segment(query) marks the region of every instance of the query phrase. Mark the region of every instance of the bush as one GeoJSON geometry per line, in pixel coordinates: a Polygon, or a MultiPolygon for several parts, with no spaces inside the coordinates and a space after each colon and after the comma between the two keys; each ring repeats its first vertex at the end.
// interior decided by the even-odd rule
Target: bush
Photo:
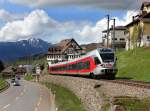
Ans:
{"type": "Polygon", "coordinates": [[[0,73],[3,69],[4,71],[4,65],[2,61],[0,59],[0,73]]]}

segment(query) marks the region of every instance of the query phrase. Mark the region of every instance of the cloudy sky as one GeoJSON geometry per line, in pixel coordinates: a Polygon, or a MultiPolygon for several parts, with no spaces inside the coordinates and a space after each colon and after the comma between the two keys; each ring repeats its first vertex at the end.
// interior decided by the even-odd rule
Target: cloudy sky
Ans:
{"type": "MultiPolygon", "coordinates": [[[[116,18],[116,25],[125,25],[132,21],[132,16],[138,14],[142,3],[142,2],[146,1],[150,1],[150,0],[0,0],[0,41],[16,41],[31,38],[40,38],[49,42],[54,43],[58,42],[62,39],[69,38],[75,38],[76,42],[82,43],[101,42],[102,33],[101,31],[107,28],[107,24],[106,14],[110,14],[111,18],[116,18]]],[[[112,25],[112,20],[111,23],[112,25]]]]}

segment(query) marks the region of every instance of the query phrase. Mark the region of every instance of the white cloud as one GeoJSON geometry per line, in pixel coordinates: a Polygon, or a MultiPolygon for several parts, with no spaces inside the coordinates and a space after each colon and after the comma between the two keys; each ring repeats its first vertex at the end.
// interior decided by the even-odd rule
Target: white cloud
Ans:
{"type": "MultiPolygon", "coordinates": [[[[87,43],[94,42],[102,42],[102,35],[103,37],[102,31],[106,29],[107,29],[107,20],[108,19],[104,18],[100,20],[93,26],[85,25],[82,30],[79,30],[73,33],[76,33],[73,35],[76,35],[81,43],[84,43],[86,41],[87,43]]],[[[123,19],[117,18],[119,17],[114,17],[116,20],[116,26],[120,26],[120,25],[124,26],[131,22],[132,20],[132,16],[134,16],[138,14],[138,12],[134,11],[126,11],[128,12],[124,15],[123,19]]],[[[110,28],[111,26],[112,24],[113,26],[113,21],[110,21],[110,28]]]]}
{"type": "Polygon", "coordinates": [[[57,23],[53,20],[50,18],[49,17],[43,10],[36,10],[32,12],[31,12],[28,16],[23,19],[25,20],[18,20],[10,22],[9,22],[3,27],[2,28],[0,31],[0,40],[3,41],[13,41],[17,40],[26,39],[32,36],[43,34],[45,32],[52,31],[56,26],[57,28],[57,23]]]}
{"type": "Polygon", "coordinates": [[[59,6],[74,5],[81,6],[90,7],[94,7],[106,9],[132,9],[139,8],[139,6],[140,6],[142,2],[146,1],[148,0],[116,0],[112,2],[112,0],[8,0],[12,3],[19,4],[19,5],[23,5],[31,7],[42,7],[55,6],[59,6]]]}
{"type": "MultiPolygon", "coordinates": [[[[18,40],[27,39],[31,37],[35,37],[45,39],[52,43],[57,42],[58,42],[62,39],[69,38],[74,38],[80,43],[100,42],[101,41],[102,33],[103,30],[106,29],[107,19],[105,18],[102,19],[96,22],[98,23],[94,24],[91,22],[86,21],[80,22],[71,21],[65,22],[60,22],[50,18],[46,12],[42,10],[34,10],[27,16],[24,19],[20,20],[16,20],[6,23],[5,26],[0,29],[0,41],[16,41],[18,40]]],[[[132,21],[132,15],[138,13],[133,11],[128,11],[122,19],[115,17],[116,19],[116,25],[125,25],[130,22],[131,19],[132,21]]],[[[112,23],[111,21],[110,26],[112,23]]]]}
{"type": "Polygon", "coordinates": [[[3,9],[0,9],[0,20],[7,22],[8,22],[19,19],[24,18],[25,15],[27,15],[27,14],[23,14],[11,13],[3,9]]]}

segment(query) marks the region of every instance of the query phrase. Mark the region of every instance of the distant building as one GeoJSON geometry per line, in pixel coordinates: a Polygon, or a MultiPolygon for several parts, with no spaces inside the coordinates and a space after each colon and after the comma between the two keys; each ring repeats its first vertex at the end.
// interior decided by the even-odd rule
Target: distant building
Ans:
{"type": "Polygon", "coordinates": [[[15,74],[18,75],[25,75],[26,71],[27,70],[23,67],[17,67],[16,70],[15,74]]]}
{"type": "Polygon", "coordinates": [[[48,49],[47,60],[53,64],[54,63],[65,61],[71,60],[77,58],[78,58],[83,54],[85,53],[85,49],[84,51],[81,46],[73,39],[66,39],[61,41],[59,41],[61,42],[56,44],[52,47],[51,47],[48,49]]]}
{"type": "Polygon", "coordinates": [[[149,47],[150,45],[150,2],[144,2],[141,7],[141,9],[140,13],[136,16],[133,17],[133,21],[130,23],[126,25],[127,29],[128,29],[128,33],[126,33],[127,40],[126,45],[126,49],[129,50],[127,49],[132,49],[138,47],[149,47]]]}
{"type": "MultiPolygon", "coordinates": [[[[123,26],[116,26],[115,29],[115,39],[113,36],[113,32],[114,34],[113,29],[114,28],[110,28],[109,31],[108,44],[109,48],[113,48],[112,47],[114,44],[115,49],[125,49],[126,41],[126,36],[125,35],[127,28],[123,26]],[[113,40],[114,38],[114,42],[113,44],[113,40]]],[[[105,31],[102,31],[103,35],[103,43],[104,47],[107,47],[107,30],[103,30],[105,31]]]]}
{"type": "Polygon", "coordinates": [[[14,67],[10,66],[6,68],[1,72],[3,77],[6,77],[11,76],[15,73],[14,72],[12,68],[14,67]]]}

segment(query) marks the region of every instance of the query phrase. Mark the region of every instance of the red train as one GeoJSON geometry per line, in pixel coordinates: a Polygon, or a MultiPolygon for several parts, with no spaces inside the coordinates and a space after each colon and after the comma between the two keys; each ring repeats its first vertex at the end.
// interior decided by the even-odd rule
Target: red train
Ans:
{"type": "Polygon", "coordinates": [[[86,55],[81,57],[82,58],[75,59],[71,61],[64,62],[53,64],[49,64],[49,68],[48,69],[50,74],[63,74],[80,75],[88,75],[93,78],[98,77],[106,77],[110,79],[114,79],[117,71],[116,64],[116,58],[113,50],[108,48],[99,48],[90,52],[86,55]]]}

